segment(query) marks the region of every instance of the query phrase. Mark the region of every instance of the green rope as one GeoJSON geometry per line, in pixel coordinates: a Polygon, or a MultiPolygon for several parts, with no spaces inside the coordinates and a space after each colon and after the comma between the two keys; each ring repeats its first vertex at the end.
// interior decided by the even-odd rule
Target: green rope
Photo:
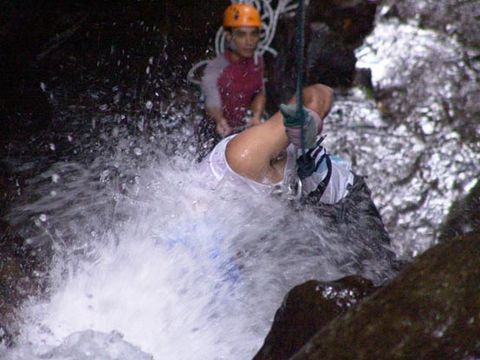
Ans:
{"type": "Polygon", "coordinates": [[[303,109],[303,89],[304,83],[303,74],[304,30],[304,0],[298,0],[298,6],[296,12],[296,59],[297,81],[296,95],[297,103],[297,116],[301,121],[301,139],[302,157],[306,156],[305,155],[305,140],[304,129],[305,115],[303,109]]]}
{"type": "Polygon", "coordinates": [[[303,95],[304,79],[303,75],[304,27],[304,0],[299,0],[296,15],[296,52],[297,74],[297,87],[296,91],[297,105],[296,114],[298,119],[300,119],[301,129],[301,141],[302,155],[297,158],[297,175],[302,180],[311,175],[315,170],[315,160],[311,155],[311,150],[306,154],[305,147],[305,136],[304,132],[305,116],[305,112],[303,109],[303,95]]]}

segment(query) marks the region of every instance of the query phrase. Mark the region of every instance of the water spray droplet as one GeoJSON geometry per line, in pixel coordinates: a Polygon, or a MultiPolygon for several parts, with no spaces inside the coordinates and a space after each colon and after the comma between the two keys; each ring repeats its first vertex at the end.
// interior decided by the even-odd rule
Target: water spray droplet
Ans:
{"type": "Polygon", "coordinates": [[[103,182],[105,182],[109,175],[110,175],[110,171],[108,169],[103,171],[100,177],[100,181],[103,182]]]}
{"type": "Polygon", "coordinates": [[[40,85],[41,90],[44,92],[46,92],[46,87],[45,83],[41,82],[40,85]]]}
{"type": "Polygon", "coordinates": [[[60,177],[58,174],[54,174],[50,177],[52,178],[52,182],[57,183],[59,181],[60,177]]]}
{"type": "Polygon", "coordinates": [[[52,151],[55,151],[56,147],[55,148],[55,144],[51,143],[50,142],[49,147],[52,151]]]}
{"type": "Polygon", "coordinates": [[[148,100],[145,105],[148,110],[151,110],[153,108],[153,104],[152,101],[148,100]]]}
{"type": "Polygon", "coordinates": [[[138,156],[141,156],[142,154],[142,150],[140,148],[136,147],[134,150],[134,154],[138,156]]]}
{"type": "Polygon", "coordinates": [[[39,220],[43,222],[46,222],[47,220],[47,216],[46,214],[42,214],[39,216],[39,220]]]}

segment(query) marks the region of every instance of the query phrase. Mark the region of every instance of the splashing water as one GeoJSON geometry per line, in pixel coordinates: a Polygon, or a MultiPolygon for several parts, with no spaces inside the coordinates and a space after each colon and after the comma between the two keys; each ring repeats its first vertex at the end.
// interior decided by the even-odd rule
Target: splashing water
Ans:
{"type": "MultiPolygon", "coordinates": [[[[186,122],[179,104],[169,106],[166,112],[173,117],[163,125],[163,133],[146,138],[144,120],[130,115],[127,120],[136,126],[136,136],[126,136],[118,126],[126,119],[120,114],[92,118],[92,129],[106,133],[68,137],[69,142],[93,142],[79,147],[78,153],[90,158],[56,163],[29,182],[31,199],[17,206],[11,216],[12,223],[23,224],[30,245],[51,247],[53,251],[48,277],[50,286],[45,296],[31,300],[24,305],[17,344],[13,349],[0,351],[1,359],[123,359],[250,359],[260,347],[270,326],[274,314],[287,290],[308,279],[331,280],[353,273],[342,260],[358,252],[352,244],[345,245],[323,219],[311,213],[296,211],[278,199],[258,197],[226,185],[214,192],[210,190],[188,156],[171,156],[181,147],[187,148],[192,135],[186,129],[180,137],[172,134],[179,123],[186,122]]],[[[422,251],[434,243],[431,229],[436,229],[453,199],[459,197],[455,184],[450,184],[450,174],[472,174],[479,162],[466,148],[458,146],[459,139],[438,125],[433,126],[424,116],[418,116],[419,128],[433,150],[425,153],[426,146],[405,127],[388,125],[380,116],[373,103],[355,93],[347,99],[339,99],[336,106],[347,114],[355,110],[357,116],[343,116],[339,121],[334,113],[326,125],[331,130],[329,149],[341,154],[352,148],[357,158],[357,168],[370,175],[368,181],[377,198],[385,219],[393,225],[391,231],[398,254],[422,251]],[[407,147],[412,155],[422,151],[421,166],[424,181],[442,173],[438,186],[442,191],[431,191],[418,212],[401,212],[402,204],[397,199],[415,198],[426,185],[415,179],[403,185],[400,180],[407,177],[400,170],[407,157],[397,150],[407,147]],[[453,167],[449,161],[451,150],[460,148],[462,159],[453,167]]],[[[371,260],[366,275],[376,281],[385,274],[384,265],[371,260]]],[[[374,72],[374,82],[381,85],[386,74],[374,72]]],[[[380,26],[372,38],[388,33],[380,26]]],[[[59,151],[53,142],[48,144],[50,151],[59,151]]],[[[152,104],[147,101],[144,107],[152,111],[152,104]]],[[[410,34],[408,25],[399,29],[410,34]]],[[[423,39],[430,39],[430,35],[421,33],[423,39]]]]}
{"type": "MultiPolygon", "coordinates": [[[[276,198],[255,196],[224,184],[214,192],[204,184],[202,174],[184,158],[166,157],[164,151],[151,145],[129,143],[128,147],[141,149],[142,157],[135,152],[115,151],[113,155],[101,155],[88,165],[74,162],[59,162],[30,182],[35,200],[19,206],[11,216],[15,223],[33,223],[28,242],[37,246],[48,244],[54,249],[51,269],[48,275],[50,286],[46,296],[24,305],[17,345],[3,354],[8,359],[157,359],[249,359],[256,353],[268,331],[275,311],[290,288],[311,278],[332,280],[352,272],[339,264],[336,259],[348,256],[353,250],[338,242],[320,218],[310,213],[297,211],[276,198]]],[[[380,265],[371,263],[372,273],[383,273],[380,265]]]]}

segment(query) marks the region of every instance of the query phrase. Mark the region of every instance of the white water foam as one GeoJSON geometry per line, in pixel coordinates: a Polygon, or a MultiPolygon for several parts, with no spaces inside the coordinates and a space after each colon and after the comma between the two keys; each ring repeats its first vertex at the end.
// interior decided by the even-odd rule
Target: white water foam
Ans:
{"type": "Polygon", "coordinates": [[[21,209],[44,216],[37,224],[43,234],[48,233],[55,243],[56,254],[51,275],[52,286],[45,300],[34,299],[22,310],[23,318],[17,347],[5,353],[6,359],[123,359],[128,360],[148,358],[161,359],[250,359],[261,346],[275,313],[288,289],[311,278],[330,280],[346,275],[333,263],[331,255],[351,251],[330,240],[320,218],[309,213],[295,212],[278,199],[262,197],[225,187],[213,192],[203,184],[201,174],[162,160],[143,169],[122,169],[136,175],[128,187],[115,185],[114,180],[105,186],[96,186],[104,180],[99,162],[81,171],[76,166],[75,176],[69,176],[61,170],[68,165],[57,165],[55,172],[60,175],[41,190],[44,196],[21,209]],[[113,209],[112,220],[104,220],[113,209]],[[51,188],[57,189],[52,198],[51,188]]]}

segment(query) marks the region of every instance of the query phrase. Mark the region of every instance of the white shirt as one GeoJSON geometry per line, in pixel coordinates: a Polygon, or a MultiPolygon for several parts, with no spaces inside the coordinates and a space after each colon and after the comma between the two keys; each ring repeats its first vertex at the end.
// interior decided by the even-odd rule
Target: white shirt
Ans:
{"type": "MultiPolygon", "coordinates": [[[[236,133],[222,140],[200,164],[201,174],[205,174],[207,186],[214,189],[223,181],[227,181],[235,185],[247,187],[257,193],[267,194],[271,194],[273,190],[279,187],[286,187],[286,181],[292,173],[296,173],[296,166],[297,152],[294,146],[290,145],[287,149],[287,158],[285,166],[283,180],[277,183],[261,183],[237,174],[229,165],[226,158],[226,147],[229,141],[236,137],[236,133]]],[[[323,194],[320,199],[322,203],[333,204],[344,198],[348,193],[348,185],[353,184],[353,174],[351,171],[351,166],[349,162],[339,157],[330,155],[332,166],[332,173],[328,184],[323,194]]],[[[309,177],[302,181],[302,195],[306,196],[317,188],[318,184],[327,176],[328,168],[325,161],[322,161],[317,170],[309,177]]],[[[325,148],[321,151],[325,152],[325,148]]]]}

